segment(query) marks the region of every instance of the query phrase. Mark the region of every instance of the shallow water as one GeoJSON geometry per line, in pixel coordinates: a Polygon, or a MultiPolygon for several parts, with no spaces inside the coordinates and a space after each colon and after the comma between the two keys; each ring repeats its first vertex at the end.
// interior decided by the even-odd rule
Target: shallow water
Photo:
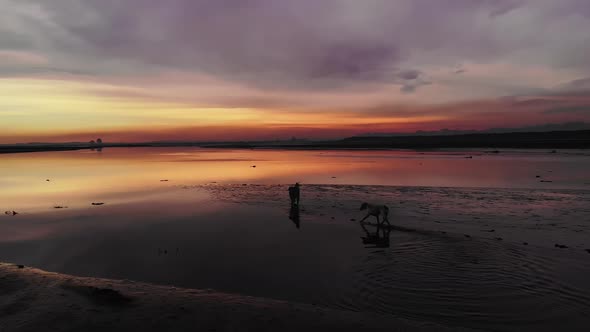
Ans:
{"type": "Polygon", "coordinates": [[[416,320],[497,331],[584,330],[590,321],[586,313],[590,311],[590,252],[590,191],[585,185],[589,157],[577,154],[543,154],[524,151],[477,156],[474,152],[419,153],[376,151],[239,151],[184,149],[110,150],[99,152],[65,152],[0,156],[0,210],[16,210],[18,216],[0,215],[0,259],[71,274],[147,281],[184,287],[209,288],[230,292],[309,303],[349,310],[378,312],[416,320]],[[378,248],[362,243],[367,236],[356,220],[364,216],[357,208],[363,200],[385,202],[391,209],[391,222],[398,227],[389,233],[389,245],[378,248]],[[286,182],[302,181],[302,204],[297,224],[290,219],[286,182]],[[533,170],[546,170],[553,182],[540,183],[533,170]],[[91,206],[90,202],[105,202],[100,206],[91,206]],[[553,246],[558,243],[569,246],[563,249],[553,246]]]}
{"type": "Polygon", "coordinates": [[[5,209],[36,209],[57,206],[70,206],[85,205],[88,200],[125,201],[170,184],[187,185],[211,183],[237,183],[280,184],[299,182],[306,184],[341,184],[452,187],[579,189],[590,189],[590,152],[582,150],[565,150],[557,152],[506,150],[499,153],[480,151],[415,152],[409,151],[296,151],[274,150],[226,150],[190,148],[113,148],[100,151],[77,151],[10,154],[0,155],[0,201],[5,209]]]}

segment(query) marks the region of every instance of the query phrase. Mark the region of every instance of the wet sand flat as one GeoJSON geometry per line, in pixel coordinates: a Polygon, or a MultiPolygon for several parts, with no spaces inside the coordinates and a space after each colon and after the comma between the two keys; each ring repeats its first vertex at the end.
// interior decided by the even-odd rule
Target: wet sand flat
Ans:
{"type": "Polygon", "coordinates": [[[233,331],[298,331],[305,330],[338,331],[447,331],[455,330],[444,326],[414,322],[382,315],[348,312],[323,308],[316,306],[202,290],[175,288],[130,281],[75,277],[26,267],[20,268],[12,264],[0,263],[0,328],[4,331],[39,331],[43,330],[62,331],[127,331],[131,330],[152,331],[174,330],[233,331]]]}
{"type": "Polygon", "coordinates": [[[590,253],[586,253],[588,224],[579,220],[587,220],[590,193],[583,190],[531,190],[327,185],[303,185],[299,225],[290,220],[286,185],[236,185],[210,184],[193,186],[171,185],[153,195],[135,201],[64,209],[2,217],[0,249],[4,260],[73,275],[132,280],[266,298],[293,303],[303,303],[336,310],[386,315],[396,318],[455,327],[489,330],[537,331],[552,330],[557,326],[579,331],[588,322],[584,313],[590,308],[590,286],[585,278],[590,272],[590,253]],[[395,225],[387,248],[367,248],[361,239],[365,234],[357,222],[364,216],[357,206],[365,199],[387,203],[391,209],[391,222],[395,225]],[[554,243],[566,244],[567,248],[555,248],[554,243]]]}

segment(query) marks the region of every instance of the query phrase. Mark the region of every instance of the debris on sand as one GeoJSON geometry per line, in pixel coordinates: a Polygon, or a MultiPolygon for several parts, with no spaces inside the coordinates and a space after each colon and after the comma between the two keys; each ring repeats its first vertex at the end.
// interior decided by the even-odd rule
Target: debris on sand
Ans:
{"type": "Polygon", "coordinates": [[[333,176],[330,178],[334,179],[337,177],[333,176]]]}
{"type": "Polygon", "coordinates": [[[255,168],[256,168],[256,165],[253,165],[250,167],[255,168]]]}
{"type": "Polygon", "coordinates": [[[25,266],[21,264],[15,264],[16,267],[20,269],[23,269],[25,266]]]}
{"type": "Polygon", "coordinates": [[[538,178],[542,177],[539,175],[534,176],[537,178],[538,178]]]}
{"type": "Polygon", "coordinates": [[[91,205],[96,206],[104,205],[106,203],[100,202],[92,202],[91,205]]]}
{"type": "Polygon", "coordinates": [[[467,238],[471,238],[471,236],[467,234],[465,234],[463,235],[467,238]]]}
{"type": "Polygon", "coordinates": [[[167,182],[170,180],[166,179],[161,179],[160,182],[167,182]]]}
{"type": "Polygon", "coordinates": [[[480,230],[483,232],[495,232],[495,229],[491,229],[489,230],[480,230]]]}
{"type": "Polygon", "coordinates": [[[586,249],[584,250],[588,253],[590,253],[590,249],[586,249]]]}
{"type": "Polygon", "coordinates": [[[556,249],[557,248],[559,248],[563,249],[568,248],[568,246],[559,244],[555,244],[556,249]]]}
{"type": "Polygon", "coordinates": [[[19,214],[18,212],[14,211],[5,211],[5,214],[8,215],[14,216],[15,215],[19,214]]]}
{"type": "Polygon", "coordinates": [[[496,237],[495,239],[498,241],[502,241],[504,239],[501,237],[496,237]]]}
{"type": "Polygon", "coordinates": [[[528,245],[528,242],[523,242],[523,245],[526,245],[524,246],[528,245]]]}
{"type": "Polygon", "coordinates": [[[551,183],[554,181],[548,180],[542,180],[539,182],[546,183],[551,183]]]}
{"type": "Polygon", "coordinates": [[[355,218],[351,218],[350,221],[356,221],[356,219],[355,218]]]}
{"type": "Polygon", "coordinates": [[[69,207],[65,206],[57,205],[52,208],[56,209],[66,209],[69,207]]]}
{"type": "Polygon", "coordinates": [[[467,156],[464,158],[469,159],[473,159],[473,156],[467,156]]]}
{"type": "Polygon", "coordinates": [[[50,182],[50,179],[46,179],[46,182],[50,182]]]}

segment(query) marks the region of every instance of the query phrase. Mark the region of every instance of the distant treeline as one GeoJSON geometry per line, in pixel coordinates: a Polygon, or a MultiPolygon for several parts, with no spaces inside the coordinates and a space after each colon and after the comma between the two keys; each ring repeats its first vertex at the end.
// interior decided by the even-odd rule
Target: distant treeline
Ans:
{"type": "Polygon", "coordinates": [[[219,148],[273,148],[296,149],[429,149],[452,148],[516,148],[539,149],[590,149],[590,130],[581,130],[579,131],[527,132],[511,133],[486,133],[431,136],[388,136],[352,137],[340,140],[328,141],[301,141],[233,142],[163,142],[95,144],[91,143],[39,143],[4,145],[0,145],[0,153],[34,152],[47,151],[61,151],[87,149],[96,149],[120,147],[176,147],[189,146],[219,148]]]}
{"type": "Polygon", "coordinates": [[[590,130],[583,130],[579,131],[528,132],[516,133],[495,133],[429,136],[380,137],[353,137],[342,140],[337,143],[342,146],[360,148],[404,148],[417,149],[440,148],[556,148],[590,148],[590,130]]]}

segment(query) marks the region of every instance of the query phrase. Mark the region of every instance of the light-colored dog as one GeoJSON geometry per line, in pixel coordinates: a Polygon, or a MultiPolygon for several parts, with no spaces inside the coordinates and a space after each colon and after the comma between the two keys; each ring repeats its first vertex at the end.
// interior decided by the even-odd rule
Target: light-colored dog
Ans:
{"type": "Polygon", "coordinates": [[[365,202],[361,204],[360,210],[367,210],[367,215],[359,222],[361,223],[369,217],[374,216],[377,220],[378,227],[382,222],[386,223],[391,226],[388,219],[389,209],[386,205],[376,205],[365,202]],[[381,215],[382,220],[378,219],[381,215]]]}

